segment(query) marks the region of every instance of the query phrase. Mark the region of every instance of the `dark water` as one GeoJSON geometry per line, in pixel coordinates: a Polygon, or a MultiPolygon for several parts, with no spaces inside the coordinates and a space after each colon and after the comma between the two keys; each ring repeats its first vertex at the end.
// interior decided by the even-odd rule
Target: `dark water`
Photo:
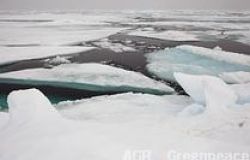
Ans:
{"type": "MultiPolygon", "coordinates": [[[[217,46],[221,47],[223,50],[228,51],[240,53],[250,55],[250,46],[241,43],[228,40],[224,39],[216,41],[189,41],[185,42],[174,41],[170,41],[153,38],[149,38],[137,36],[133,36],[121,34],[117,34],[109,37],[108,39],[113,43],[120,43],[127,46],[132,47],[137,50],[133,52],[127,52],[117,53],[109,49],[99,48],[92,50],[80,53],[70,55],[69,61],[76,63],[84,63],[93,62],[106,64],[115,66],[134,71],[139,72],[147,76],[164,82],[172,87],[180,94],[186,94],[179,85],[174,82],[170,82],[162,80],[150,74],[146,69],[147,61],[144,54],[149,53],[163,49],[167,47],[174,47],[185,44],[199,46],[209,48],[213,48],[217,46]]],[[[66,100],[74,100],[89,97],[101,95],[113,94],[122,93],[120,92],[100,92],[84,90],[80,89],[59,87],[42,85],[20,84],[15,84],[1,83],[0,81],[0,106],[6,107],[6,98],[9,93],[10,92],[17,89],[22,89],[35,88],[39,89],[54,103],[66,100]]],[[[48,64],[44,60],[48,58],[55,58],[53,57],[48,57],[42,59],[26,60],[0,66],[0,73],[20,70],[34,68],[49,67],[53,67],[48,64]]],[[[88,42],[84,45],[95,46],[93,42],[88,42]]],[[[77,43],[73,45],[82,45],[81,43],[77,43]]]]}
{"type": "MultiPolygon", "coordinates": [[[[191,45],[209,48],[214,48],[217,46],[221,47],[223,50],[233,52],[245,54],[250,56],[250,46],[242,43],[229,40],[223,39],[216,41],[174,41],[164,40],[153,38],[144,37],[128,35],[120,34],[116,34],[107,38],[113,43],[120,43],[126,46],[128,46],[136,49],[138,51],[132,52],[127,52],[117,53],[109,49],[101,48],[79,53],[66,55],[64,56],[72,56],[68,59],[72,62],[79,63],[85,63],[92,62],[103,63],[112,65],[119,66],[128,70],[131,70],[143,73],[143,74],[148,75],[147,71],[145,69],[147,62],[144,54],[149,53],[163,49],[169,47],[175,47],[181,45],[191,45]],[[132,43],[127,43],[128,39],[132,43]]],[[[20,61],[0,66],[0,73],[20,70],[34,68],[49,67],[49,64],[43,60],[50,58],[55,58],[55,56],[50,57],[38,59],[20,61]]],[[[84,45],[91,46],[95,46],[92,42],[88,42],[84,45]]],[[[73,45],[76,46],[84,46],[80,42],[73,45]]]]}
{"type": "Polygon", "coordinates": [[[122,92],[99,92],[84,90],[79,89],[75,89],[60,87],[56,87],[45,85],[36,85],[20,84],[16,84],[0,83],[0,105],[2,108],[0,109],[6,109],[7,107],[7,96],[10,92],[14,90],[25,89],[36,88],[43,92],[49,99],[52,103],[57,103],[61,101],[70,100],[76,100],[84,98],[88,98],[93,96],[106,95],[110,95],[120,93],[122,92]]]}

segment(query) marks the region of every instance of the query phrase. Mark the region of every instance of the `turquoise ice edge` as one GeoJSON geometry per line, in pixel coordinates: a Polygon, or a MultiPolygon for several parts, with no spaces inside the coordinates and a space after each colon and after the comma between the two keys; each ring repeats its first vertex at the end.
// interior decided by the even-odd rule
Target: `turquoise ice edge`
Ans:
{"type": "Polygon", "coordinates": [[[65,82],[51,81],[31,80],[16,79],[8,78],[0,78],[0,83],[13,84],[29,85],[38,86],[46,86],[61,87],[73,89],[77,89],[90,91],[101,92],[138,92],[157,95],[163,95],[172,94],[175,92],[173,91],[166,91],[158,89],[154,89],[145,87],[146,88],[133,87],[125,85],[119,86],[114,86],[106,85],[106,86],[90,84],[86,83],[65,82]]]}

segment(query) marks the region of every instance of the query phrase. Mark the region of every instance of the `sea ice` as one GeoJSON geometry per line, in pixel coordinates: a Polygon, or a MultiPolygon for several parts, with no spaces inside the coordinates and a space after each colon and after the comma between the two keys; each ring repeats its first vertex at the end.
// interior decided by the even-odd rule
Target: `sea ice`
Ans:
{"type": "Polygon", "coordinates": [[[219,78],[211,76],[203,75],[202,76],[192,75],[180,73],[174,73],[174,75],[177,81],[187,93],[187,94],[191,96],[194,101],[199,104],[205,105],[208,103],[217,102],[220,107],[219,101],[221,101],[228,105],[239,103],[237,104],[242,104],[250,102],[250,83],[242,84],[229,85],[219,78]],[[216,86],[217,89],[212,90],[215,87],[211,87],[211,92],[217,91],[217,93],[215,93],[211,94],[212,96],[217,95],[218,99],[219,97],[218,103],[214,96],[212,101],[211,98],[205,96],[210,96],[210,92],[209,94],[204,92],[209,92],[209,88],[207,86],[213,85],[216,86]]]}
{"type": "MultiPolygon", "coordinates": [[[[248,137],[249,125],[245,125],[241,128],[236,130],[235,125],[227,125],[228,122],[233,120],[238,123],[233,117],[228,117],[226,122],[214,121],[221,127],[219,128],[210,121],[202,120],[200,116],[190,117],[187,119],[175,115],[186,106],[191,104],[189,97],[176,95],[164,96],[160,96],[128,93],[124,94],[109,96],[102,96],[71,103],[70,102],[57,106],[58,110],[53,107],[45,96],[39,91],[35,89],[30,89],[12,92],[8,97],[9,111],[5,114],[0,114],[1,120],[8,114],[10,120],[5,122],[4,127],[0,129],[0,155],[2,160],[16,160],[20,159],[31,160],[35,159],[40,160],[56,160],[54,159],[66,160],[70,159],[74,160],[85,159],[98,160],[102,159],[107,160],[116,160],[123,157],[127,150],[131,149],[131,151],[147,148],[153,152],[152,160],[161,159],[161,155],[166,155],[168,150],[177,150],[187,152],[244,152],[248,153],[250,142],[248,137]],[[197,131],[193,123],[203,125],[202,132],[199,136],[195,135],[197,131]],[[182,129],[187,127],[190,129],[186,132],[182,129]],[[220,137],[221,133],[225,136],[220,137]]],[[[241,111],[242,114],[249,115],[247,112],[241,111]]]]}
{"type": "Polygon", "coordinates": [[[150,30],[138,29],[139,30],[132,31],[127,34],[131,35],[147,37],[162,39],[166,40],[177,41],[195,41],[199,40],[196,36],[196,35],[190,33],[185,31],[181,31],[171,30],[159,32],[150,30]]]}
{"type": "Polygon", "coordinates": [[[1,55],[0,64],[6,64],[14,62],[23,60],[38,59],[43,58],[60,55],[68,55],[82,52],[94,49],[94,47],[54,47],[50,46],[52,47],[0,47],[0,53],[1,55]]]}
{"type": "Polygon", "coordinates": [[[206,109],[206,113],[215,116],[219,117],[221,114],[225,114],[229,107],[231,107],[235,105],[238,98],[238,97],[232,88],[228,85],[222,80],[216,77],[209,77],[203,76],[202,83],[203,83],[205,99],[206,109]]]}
{"type": "MultiPolygon", "coordinates": [[[[203,76],[188,75],[180,73],[175,74],[177,80],[191,97],[176,95],[167,95],[161,96],[129,93],[114,95],[107,95],[58,104],[55,109],[41,92],[35,89],[15,91],[8,96],[9,111],[0,112],[0,160],[78,160],[82,159],[95,160],[113,160],[122,159],[127,150],[135,151],[146,150],[152,151],[152,160],[166,159],[167,151],[174,150],[187,153],[246,153],[249,158],[250,134],[250,85],[248,77],[250,63],[249,56],[217,50],[188,46],[181,46],[175,48],[148,55],[149,64],[148,69],[159,77],[169,80],[175,80],[173,73],[180,72],[198,74],[203,76]],[[204,74],[219,76],[228,83],[238,83],[232,85],[228,85],[218,78],[205,75],[204,74]]],[[[105,25],[109,25],[113,22],[133,26],[147,26],[176,28],[186,30],[209,30],[204,34],[218,33],[222,30],[230,30],[225,32],[226,36],[234,31],[244,32],[249,30],[249,12],[199,11],[162,11],[156,12],[144,11],[140,12],[128,11],[116,13],[90,13],[86,12],[74,14],[64,13],[44,13],[5,15],[0,14],[1,24],[1,36],[0,45],[19,45],[44,45],[40,47],[57,46],[99,39],[118,32],[122,28],[101,28],[105,25]]],[[[29,83],[58,85],[97,90],[139,90],[144,91],[155,90],[172,93],[174,91],[164,84],[153,80],[138,73],[104,65],[91,63],[89,64],[66,64],[50,69],[33,69],[1,74],[9,83],[21,79],[20,83],[29,83]]],[[[2,58],[4,63],[27,59],[41,58],[63,54],[55,51],[49,55],[41,57],[34,49],[35,56],[30,53],[18,60],[19,51],[23,47],[18,47],[9,58],[2,58]]],[[[181,40],[188,38],[197,38],[193,31],[165,31],[163,36],[168,35],[170,39],[181,40]]],[[[145,33],[149,34],[151,32],[148,28],[145,33]]],[[[7,52],[1,55],[7,56],[7,52]]]]}
{"type": "Polygon", "coordinates": [[[109,96],[101,96],[85,99],[74,101],[69,101],[61,102],[55,106],[60,112],[64,116],[71,119],[79,120],[83,120],[98,121],[107,123],[115,123],[119,122],[121,123],[130,121],[132,122],[141,121],[148,122],[148,123],[161,120],[166,119],[177,114],[184,109],[185,106],[191,104],[193,100],[186,96],[168,95],[160,96],[145,94],[124,93],[124,94],[113,95],[109,96]]]}
{"type": "Polygon", "coordinates": [[[102,39],[102,40],[95,42],[94,41],[94,45],[102,48],[106,48],[118,53],[126,52],[130,51],[131,52],[135,52],[136,50],[134,48],[126,46],[120,43],[113,43],[109,41],[106,39],[102,39]]]}
{"type": "Polygon", "coordinates": [[[50,65],[54,65],[67,64],[72,62],[66,58],[68,57],[55,56],[57,57],[50,59],[46,59],[45,62],[49,63],[50,65]]]}
{"type": "Polygon", "coordinates": [[[26,90],[14,91],[10,93],[7,99],[8,105],[10,106],[9,111],[11,114],[9,123],[16,123],[21,124],[30,123],[30,120],[35,121],[39,121],[46,119],[54,119],[59,117],[59,114],[51,104],[49,100],[38,90],[34,89],[28,89],[30,90],[26,90]],[[32,101],[32,102],[29,101],[33,100],[32,101]]]}
{"type": "Polygon", "coordinates": [[[174,91],[172,88],[163,83],[149,78],[139,73],[118,68],[112,66],[94,63],[86,63],[84,64],[63,64],[50,69],[41,68],[39,69],[30,69],[5,73],[0,74],[0,78],[7,78],[6,82],[14,81],[14,83],[24,83],[23,79],[28,83],[39,84],[43,84],[81,89],[104,92],[105,91],[139,91],[149,93],[162,94],[173,93],[174,91]]]}
{"type": "MultiPolygon", "coordinates": [[[[146,147],[154,153],[152,160],[160,159],[161,155],[165,155],[167,151],[172,149],[192,152],[196,151],[211,152],[219,151],[224,152],[247,152],[249,145],[237,144],[230,141],[223,141],[210,139],[206,135],[195,137],[190,133],[186,133],[174,127],[172,122],[179,117],[174,116],[180,109],[189,104],[188,97],[173,95],[169,96],[158,96],[128,93],[114,96],[104,96],[80,102],[78,105],[67,106],[73,110],[82,112],[72,112],[72,117],[74,113],[83,114],[83,120],[69,120],[62,111],[58,111],[49,103],[47,98],[39,91],[31,88],[30,90],[16,91],[10,94],[8,98],[10,119],[0,131],[0,138],[1,142],[0,149],[0,155],[2,160],[15,160],[20,159],[31,160],[35,159],[40,160],[52,160],[59,159],[64,160],[71,159],[112,160],[122,158],[127,150],[131,149],[131,151],[146,147]]],[[[239,137],[246,140],[246,135],[239,137]]],[[[207,128],[210,124],[204,124],[207,128]]],[[[238,136],[236,131],[232,132],[238,136]]]]}
{"type": "Polygon", "coordinates": [[[177,80],[184,89],[191,97],[194,101],[194,103],[185,108],[178,114],[181,119],[177,119],[176,125],[184,132],[190,133],[201,136],[207,136],[213,139],[226,141],[230,141],[236,144],[247,144],[250,140],[250,139],[246,137],[246,133],[249,132],[248,118],[250,118],[246,115],[250,113],[249,96],[247,101],[243,101],[244,97],[246,99],[250,92],[249,91],[245,84],[238,84],[230,86],[225,83],[220,79],[216,77],[209,76],[205,76],[189,75],[181,73],[174,73],[177,80]],[[245,141],[238,136],[242,136],[246,138],[245,141]]]}
{"type": "Polygon", "coordinates": [[[15,28],[9,27],[3,27],[2,29],[0,24],[1,31],[0,32],[1,36],[2,34],[0,41],[0,45],[3,46],[17,45],[16,46],[24,45],[28,46],[29,45],[52,46],[59,46],[76,44],[88,41],[92,41],[107,37],[120,31],[124,29],[125,28],[100,28],[86,27],[81,29],[73,28],[65,28],[59,29],[62,27],[58,26],[58,28],[52,27],[30,27],[13,27],[15,28]]]}
{"type": "Polygon", "coordinates": [[[201,47],[189,46],[180,46],[173,48],[168,48],[162,51],[159,51],[155,53],[151,53],[147,55],[147,59],[149,63],[146,68],[153,74],[163,79],[167,80],[176,81],[172,74],[175,72],[179,72],[193,74],[202,75],[202,74],[218,76],[220,74],[226,72],[236,72],[241,71],[250,72],[250,56],[241,54],[223,51],[216,49],[209,49],[201,47]]]}

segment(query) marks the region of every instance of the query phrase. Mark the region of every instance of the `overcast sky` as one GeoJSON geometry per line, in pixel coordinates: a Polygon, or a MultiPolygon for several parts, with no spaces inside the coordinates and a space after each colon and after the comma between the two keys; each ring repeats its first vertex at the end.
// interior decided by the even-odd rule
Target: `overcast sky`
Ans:
{"type": "Polygon", "coordinates": [[[77,9],[77,10],[82,9],[140,9],[219,9],[232,10],[230,9],[237,10],[250,10],[250,0],[0,0],[0,9],[18,9],[47,10],[60,9],[64,10],[77,9]]]}

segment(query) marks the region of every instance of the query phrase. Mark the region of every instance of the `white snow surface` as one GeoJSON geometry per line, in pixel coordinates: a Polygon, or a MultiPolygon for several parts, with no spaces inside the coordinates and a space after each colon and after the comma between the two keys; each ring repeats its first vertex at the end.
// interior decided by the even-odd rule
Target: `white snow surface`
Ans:
{"type": "Polygon", "coordinates": [[[37,59],[44,58],[52,56],[61,55],[65,55],[78,53],[94,49],[94,47],[0,47],[0,56],[1,54],[0,64],[4,64],[19,61],[24,60],[37,59]]]}
{"type": "Polygon", "coordinates": [[[226,115],[220,114],[224,118],[219,120],[217,116],[213,112],[210,114],[203,113],[197,116],[185,118],[185,117],[176,116],[181,110],[192,103],[188,97],[175,95],[167,96],[159,96],[129,93],[110,96],[104,96],[83,100],[76,102],[66,102],[57,106],[57,110],[51,105],[46,97],[39,91],[34,89],[13,92],[8,96],[9,112],[5,114],[0,114],[1,119],[9,117],[9,119],[0,130],[0,155],[2,160],[17,160],[21,159],[30,160],[53,160],[57,159],[64,160],[72,159],[73,160],[82,159],[101,160],[99,159],[114,160],[124,158],[126,151],[148,150],[152,151],[152,160],[163,159],[169,150],[174,150],[181,152],[242,152],[249,153],[250,140],[248,134],[250,125],[249,124],[249,108],[236,111],[233,110],[226,115]],[[237,126],[243,121],[244,123],[242,127],[237,126]],[[238,118],[244,116],[245,118],[238,118]]]}
{"type": "Polygon", "coordinates": [[[201,75],[204,74],[210,75],[217,76],[225,72],[240,72],[238,71],[250,72],[250,56],[242,54],[223,51],[218,49],[210,49],[201,47],[182,45],[184,46],[178,46],[174,48],[166,48],[165,50],[152,53],[146,55],[148,63],[147,68],[150,72],[159,77],[168,80],[176,81],[173,75],[174,72],[180,72],[184,73],[201,75]]]}
{"type": "Polygon", "coordinates": [[[162,83],[149,78],[140,73],[129,71],[119,68],[107,65],[95,63],[87,63],[83,64],[63,64],[50,69],[41,68],[37,69],[30,69],[24,70],[5,73],[0,74],[0,78],[5,78],[27,80],[49,81],[56,82],[67,82],[85,84],[90,84],[100,86],[124,87],[132,87],[144,89],[148,88],[171,93],[175,91],[172,88],[162,83]]]}

